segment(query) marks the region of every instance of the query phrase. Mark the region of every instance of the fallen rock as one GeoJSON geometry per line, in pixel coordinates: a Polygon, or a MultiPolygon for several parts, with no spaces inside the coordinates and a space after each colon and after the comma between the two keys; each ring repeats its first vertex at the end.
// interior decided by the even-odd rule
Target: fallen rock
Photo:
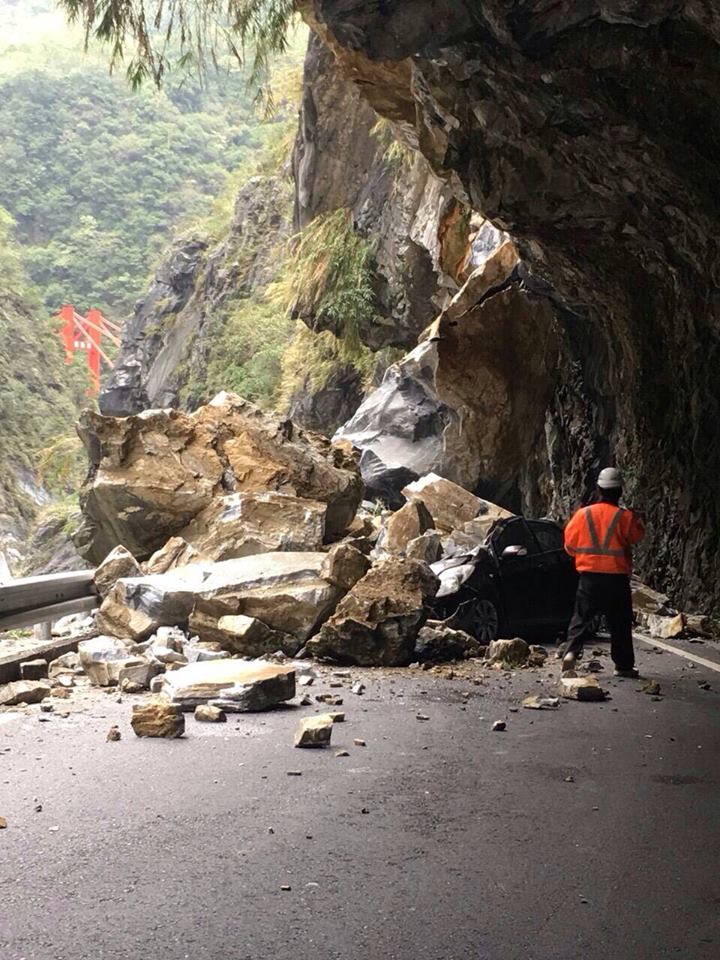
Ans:
{"type": "Polygon", "coordinates": [[[543,666],[548,656],[548,652],[544,647],[537,645],[530,645],[528,654],[527,665],[531,667],[539,667],[543,666]]]}
{"type": "Polygon", "coordinates": [[[442,543],[440,534],[434,530],[427,530],[420,536],[408,542],[405,552],[407,558],[421,561],[430,565],[441,559],[442,555],[442,543]]]}
{"type": "Polygon", "coordinates": [[[530,648],[526,642],[520,638],[494,640],[488,645],[487,656],[489,663],[497,663],[510,668],[526,665],[530,652],[530,648]]]}
{"type": "Polygon", "coordinates": [[[303,718],[295,735],[294,747],[323,747],[330,744],[334,721],[330,715],[325,714],[303,718]]]}
{"type": "Polygon", "coordinates": [[[92,469],[80,496],[84,522],[76,538],[76,546],[87,559],[97,562],[121,542],[140,560],[152,556],[171,536],[184,536],[183,530],[229,488],[239,495],[278,492],[326,504],[325,535],[329,542],[340,538],[355,516],[363,487],[355,457],[348,445],[334,445],[321,436],[303,431],[291,422],[275,419],[236,395],[224,393],[191,414],[176,410],[151,410],[126,418],[105,417],[88,410],[81,415],[78,431],[91,459],[92,469]]]}
{"type": "Polygon", "coordinates": [[[14,706],[22,704],[37,704],[51,694],[51,684],[46,680],[20,680],[0,686],[0,706],[14,706]]]}
{"type": "Polygon", "coordinates": [[[661,692],[661,685],[656,681],[650,681],[643,685],[641,689],[643,693],[652,696],[658,696],[661,692]]]}
{"type": "Polygon", "coordinates": [[[238,559],[215,564],[208,568],[209,575],[198,592],[190,624],[191,630],[203,639],[222,639],[208,631],[208,624],[215,624],[224,616],[241,614],[259,620],[271,629],[305,642],[334,609],[343,592],[341,588],[328,582],[321,576],[327,556],[317,553],[276,553],[238,559]]]}
{"type": "Polygon", "coordinates": [[[119,579],[129,577],[141,576],[143,571],[133,555],[124,546],[120,545],[114,548],[105,558],[95,571],[94,584],[100,597],[104,598],[119,579]]]}
{"type": "Polygon", "coordinates": [[[493,722],[492,727],[492,731],[497,732],[502,732],[506,730],[506,721],[498,720],[493,722]]]}
{"type": "Polygon", "coordinates": [[[545,697],[533,695],[527,697],[521,702],[524,708],[537,710],[550,709],[554,709],[558,707],[560,702],[558,697],[545,697]]]}
{"type": "Polygon", "coordinates": [[[179,625],[186,624],[198,593],[210,576],[211,565],[192,564],[167,573],[119,580],[105,598],[97,615],[98,628],[105,633],[113,636],[143,640],[149,637],[162,625],[179,625]]]}
{"type": "Polygon", "coordinates": [[[411,500],[400,509],[390,515],[384,533],[378,542],[378,546],[388,553],[395,554],[405,554],[409,543],[418,538],[427,531],[434,529],[435,524],[432,516],[425,505],[421,500],[411,500]]]}
{"type": "Polygon", "coordinates": [[[183,536],[202,554],[216,561],[277,551],[315,551],[321,549],[325,536],[326,504],[319,501],[302,499],[282,493],[236,493],[214,499],[183,532],[183,536]]]}
{"type": "Polygon", "coordinates": [[[428,621],[419,633],[414,647],[414,658],[420,663],[447,662],[481,656],[486,648],[480,646],[474,638],[464,631],[450,628],[439,621],[428,621]]]}
{"type": "Polygon", "coordinates": [[[118,726],[114,725],[109,730],[106,737],[106,742],[116,742],[121,740],[121,732],[118,726]]]}
{"type": "Polygon", "coordinates": [[[49,679],[53,680],[63,675],[72,675],[81,669],[81,661],[78,653],[72,651],[58,657],[49,663],[48,670],[48,675],[49,679]]]}
{"type": "Polygon", "coordinates": [[[349,590],[367,573],[371,566],[371,562],[363,552],[348,542],[343,542],[336,545],[328,552],[320,570],[320,577],[345,592],[349,590]]]}
{"type": "Polygon", "coordinates": [[[92,685],[107,687],[118,684],[120,667],[130,658],[130,644],[115,637],[102,635],[95,638],[80,642],[78,646],[78,651],[81,664],[92,685]]]}
{"type": "Polygon", "coordinates": [[[408,500],[423,503],[434,522],[434,528],[443,533],[449,533],[461,527],[466,522],[472,520],[482,512],[483,501],[460,486],[434,473],[430,473],[407,485],[402,492],[408,500]]]}
{"type": "Polygon", "coordinates": [[[408,664],[412,658],[416,639],[426,617],[424,606],[425,600],[435,594],[439,581],[426,565],[417,561],[400,558],[389,558],[374,565],[343,599],[332,616],[322,627],[319,634],[308,641],[306,648],[314,657],[365,666],[378,665],[389,666],[408,664]]]}
{"type": "Polygon", "coordinates": [[[144,566],[144,573],[148,575],[161,574],[177,568],[208,560],[201,555],[194,547],[181,537],[171,537],[171,538],[147,560],[144,566]]]}
{"type": "MultiPolygon", "coordinates": [[[[157,664],[143,657],[135,657],[118,661],[117,676],[116,683],[126,692],[138,692],[149,687],[151,679],[160,673],[162,668],[157,664]]],[[[114,676],[114,667],[110,672],[110,676],[114,676]]]]}
{"type": "MultiPolygon", "coordinates": [[[[224,649],[232,653],[247,657],[258,658],[272,654],[279,650],[292,655],[297,652],[302,642],[291,636],[271,629],[264,623],[256,618],[239,614],[220,617],[213,630],[214,636],[224,649]]],[[[203,625],[202,632],[207,636],[210,630],[203,625]]],[[[196,617],[192,623],[197,626],[200,622],[196,617]]]]}
{"type": "Polygon", "coordinates": [[[563,697],[583,701],[601,701],[606,699],[607,694],[605,690],[601,688],[598,680],[596,676],[578,677],[573,677],[563,676],[560,680],[560,691],[563,697]]]}
{"type": "Polygon", "coordinates": [[[201,641],[196,638],[185,643],[183,651],[188,663],[202,662],[225,659],[230,656],[229,651],[224,649],[219,642],[213,641],[201,641]]]}
{"type": "Polygon", "coordinates": [[[162,691],[173,702],[188,710],[207,702],[229,712],[241,712],[266,709],[279,703],[292,699],[295,695],[295,672],[292,666],[273,664],[263,660],[243,661],[232,659],[191,664],[166,675],[162,691]]]}
{"type": "Polygon", "coordinates": [[[697,636],[705,638],[710,638],[717,634],[717,626],[711,618],[703,615],[687,614],[683,614],[685,625],[685,632],[690,636],[697,636]]]}
{"type": "Polygon", "coordinates": [[[183,625],[189,621],[192,632],[204,641],[220,639],[213,633],[221,616],[241,614],[259,619],[270,628],[304,641],[331,612],[342,594],[342,590],[320,577],[327,554],[317,553],[277,553],[207,564],[198,563],[163,574],[118,581],[104,602],[98,615],[98,623],[103,631],[116,636],[144,640],[163,625],[183,625]]]}
{"type": "Polygon", "coordinates": [[[180,738],[185,732],[185,720],[182,710],[179,706],[158,700],[148,704],[132,706],[131,725],[135,733],[139,737],[168,738],[180,738]]]}
{"type": "Polygon", "coordinates": [[[647,617],[647,626],[652,637],[663,639],[670,639],[680,637],[685,629],[684,615],[680,613],[672,617],[652,614],[647,617]]]}
{"type": "Polygon", "coordinates": [[[227,718],[225,713],[219,708],[205,704],[198,705],[194,712],[194,716],[195,720],[200,722],[217,723],[226,722],[227,718]]]}
{"type": "Polygon", "coordinates": [[[642,623],[646,623],[648,615],[670,616],[672,610],[669,599],[666,595],[654,590],[634,576],[631,579],[631,592],[634,611],[642,623]]]}
{"type": "Polygon", "coordinates": [[[26,661],[20,664],[20,676],[21,680],[39,680],[48,678],[48,663],[46,659],[34,659],[36,660],[26,661]]]}

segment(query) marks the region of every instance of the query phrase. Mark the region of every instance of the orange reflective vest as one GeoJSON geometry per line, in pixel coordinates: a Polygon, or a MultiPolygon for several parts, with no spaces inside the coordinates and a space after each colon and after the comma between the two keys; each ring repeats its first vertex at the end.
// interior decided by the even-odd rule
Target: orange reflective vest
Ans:
{"type": "Polygon", "coordinates": [[[601,502],[577,511],[565,527],[565,550],[574,557],[578,572],[587,572],[613,574],[631,574],[632,568],[631,547],[642,539],[645,533],[643,523],[631,510],[608,503],[601,502]]]}

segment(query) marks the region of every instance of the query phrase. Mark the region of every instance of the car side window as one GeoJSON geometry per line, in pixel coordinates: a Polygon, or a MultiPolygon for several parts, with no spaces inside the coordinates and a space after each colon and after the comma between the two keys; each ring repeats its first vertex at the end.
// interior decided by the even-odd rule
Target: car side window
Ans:
{"type": "Polygon", "coordinates": [[[525,521],[519,518],[510,522],[495,534],[492,542],[498,557],[502,556],[503,551],[509,546],[522,546],[526,548],[528,556],[539,552],[537,543],[525,521]]]}
{"type": "Polygon", "coordinates": [[[564,535],[562,530],[554,523],[538,521],[533,522],[531,520],[528,524],[530,527],[543,552],[555,551],[564,549],[564,535]]]}

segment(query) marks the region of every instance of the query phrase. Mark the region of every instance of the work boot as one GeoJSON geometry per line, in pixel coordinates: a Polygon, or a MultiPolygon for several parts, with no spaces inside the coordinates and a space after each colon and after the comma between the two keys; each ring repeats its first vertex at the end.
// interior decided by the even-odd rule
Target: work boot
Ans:
{"type": "Polygon", "coordinates": [[[577,661],[577,657],[575,653],[569,652],[563,656],[562,663],[562,674],[574,673],[577,661]]]}
{"type": "Polygon", "coordinates": [[[637,679],[640,677],[638,669],[634,667],[627,669],[620,669],[616,668],[614,671],[614,676],[618,678],[637,679]]]}

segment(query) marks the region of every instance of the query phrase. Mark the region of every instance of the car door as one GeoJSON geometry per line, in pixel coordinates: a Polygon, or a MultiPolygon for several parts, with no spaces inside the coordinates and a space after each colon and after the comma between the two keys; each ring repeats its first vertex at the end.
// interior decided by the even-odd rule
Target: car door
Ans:
{"type": "Polygon", "coordinates": [[[491,546],[498,564],[498,577],[505,610],[505,616],[510,635],[517,634],[522,635],[532,631],[533,627],[546,623],[548,619],[548,600],[545,592],[546,586],[541,567],[542,556],[538,543],[524,518],[516,517],[502,524],[491,537],[491,546]],[[508,547],[523,547],[526,555],[507,555],[508,547]]]}
{"type": "Polygon", "coordinates": [[[538,565],[544,585],[544,591],[547,598],[546,611],[547,622],[565,629],[572,613],[577,585],[577,576],[573,559],[565,552],[563,529],[551,520],[531,520],[526,522],[541,550],[538,565]]]}

